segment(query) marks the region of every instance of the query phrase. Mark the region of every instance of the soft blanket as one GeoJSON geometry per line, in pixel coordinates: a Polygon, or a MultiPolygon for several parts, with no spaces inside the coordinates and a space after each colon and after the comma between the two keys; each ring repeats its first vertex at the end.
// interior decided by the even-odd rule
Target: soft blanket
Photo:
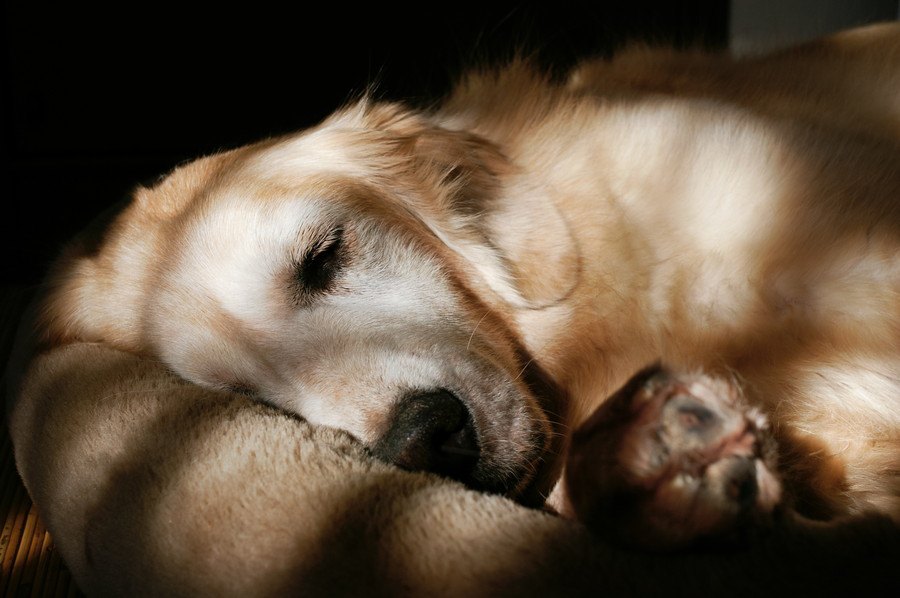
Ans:
{"type": "Polygon", "coordinates": [[[578,523],[520,506],[504,498],[473,492],[456,483],[426,474],[409,473],[373,460],[350,436],[312,427],[300,419],[237,395],[217,394],[181,381],[159,364],[102,346],[84,343],[59,347],[39,355],[28,366],[20,397],[9,413],[18,470],[80,587],[90,595],[269,596],[300,595],[522,595],[727,593],[731,595],[802,594],[848,595],[879,591],[900,595],[900,535],[892,524],[877,518],[819,526],[779,528],[761,536],[748,547],[720,553],[651,555],[617,549],[595,539],[578,523]]]}

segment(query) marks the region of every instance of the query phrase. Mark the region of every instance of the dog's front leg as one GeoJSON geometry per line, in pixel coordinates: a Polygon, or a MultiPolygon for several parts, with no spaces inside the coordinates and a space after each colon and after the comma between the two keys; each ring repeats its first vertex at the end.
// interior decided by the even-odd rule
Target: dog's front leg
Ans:
{"type": "Polygon", "coordinates": [[[598,533],[624,543],[646,549],[673,550],[710,542],[719,543],[741,539],[747,532],[768,524],[781,507],[783,494],[776,467],[776,447],[764,416],[746,403],[736,382],[697,373],[677,373],[658,365],[640,372],[604,403],[574,435],[566,469],[567,497],[575,516],[598,533]]]}

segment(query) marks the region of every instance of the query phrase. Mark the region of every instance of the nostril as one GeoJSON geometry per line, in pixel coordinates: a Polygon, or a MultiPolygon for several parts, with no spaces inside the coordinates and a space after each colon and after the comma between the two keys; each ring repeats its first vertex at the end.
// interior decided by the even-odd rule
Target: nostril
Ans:
{"type": "Polygon", "coordinates": [[[479,456],[479,452],[476,439],[474,437],[474,429],[468,420],[465,425],[460,429],[447,435],[439,445],[439,451],[451,455],[479,456]]]}
{"type": "Polygon", "coordinates": [[[411,394],[403,398],[395,408],[390,427],[384,435],[372,448],[373,452],[382,459],[409,470],[427,471],[466,481],[477,463],[480,451],[474,424],[468,408],[452,392],[442,389],[411,394]]]}

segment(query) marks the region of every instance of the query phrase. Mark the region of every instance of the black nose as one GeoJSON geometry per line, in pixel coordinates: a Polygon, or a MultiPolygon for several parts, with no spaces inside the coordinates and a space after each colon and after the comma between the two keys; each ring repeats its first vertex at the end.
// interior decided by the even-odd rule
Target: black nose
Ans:
{"type": "Polygon", "coordinates": [[[446,389],[406,395],[395,408],[389,430],[371,449],[380,458],[408,470],[427,471],[468,482],[480,454],[477,437],[470,412],[460,399],[446,389]]]}

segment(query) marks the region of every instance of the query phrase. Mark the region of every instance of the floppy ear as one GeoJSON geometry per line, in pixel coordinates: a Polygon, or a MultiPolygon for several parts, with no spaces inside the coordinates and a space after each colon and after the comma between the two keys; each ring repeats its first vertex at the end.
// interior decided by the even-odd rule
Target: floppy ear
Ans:
{"type": "Polygon", "coordinates": [[[533,309],[547,307],[566,298],[577,284],[580,270],[580,253],[570,227],[559,208],[551,190],[543,186],[537,177],[512,162],[497,143],[470,131],[446,128],[434,123],[428,115],[408,110],[396,104],[375,104],[366,107],[370,126],[389,135],[397,150],[408,159],[410,168],[427,189],[435,190],[434,197],[439,212],[450,235],[462,243],[448,244],[477,268],[481,269],[489,285],[509,302],[518,307],[533,309]]]}
{"type": "Polygon", "coordinates": [[[485,213],[481,225],[491,243],[502,255],[512,281],[524,301],[523,308],[541,309],[562,303],[571,296],[581,279],[582,259],[581,250],[570,223],[558,203],[558,192],[545,186],[529,173],[521,173],[505,183],[503,193],[493,205],[493,209],[485,213]]]}
{"type": "Polygon", "coordinates": [[[407,168],[429,189],[437,192],[432,196],[442,207],[462,216],[483,213],[487,206],[499,193],[502,179],[510,174],[513,169],[510,162],[497,146],[484,138],[466,131],[448,129],[433,123],[429,116],[394,103],[377,103],[364,106],[367,126],[383,134],[395,155],[402,157],[407,168]]]}

